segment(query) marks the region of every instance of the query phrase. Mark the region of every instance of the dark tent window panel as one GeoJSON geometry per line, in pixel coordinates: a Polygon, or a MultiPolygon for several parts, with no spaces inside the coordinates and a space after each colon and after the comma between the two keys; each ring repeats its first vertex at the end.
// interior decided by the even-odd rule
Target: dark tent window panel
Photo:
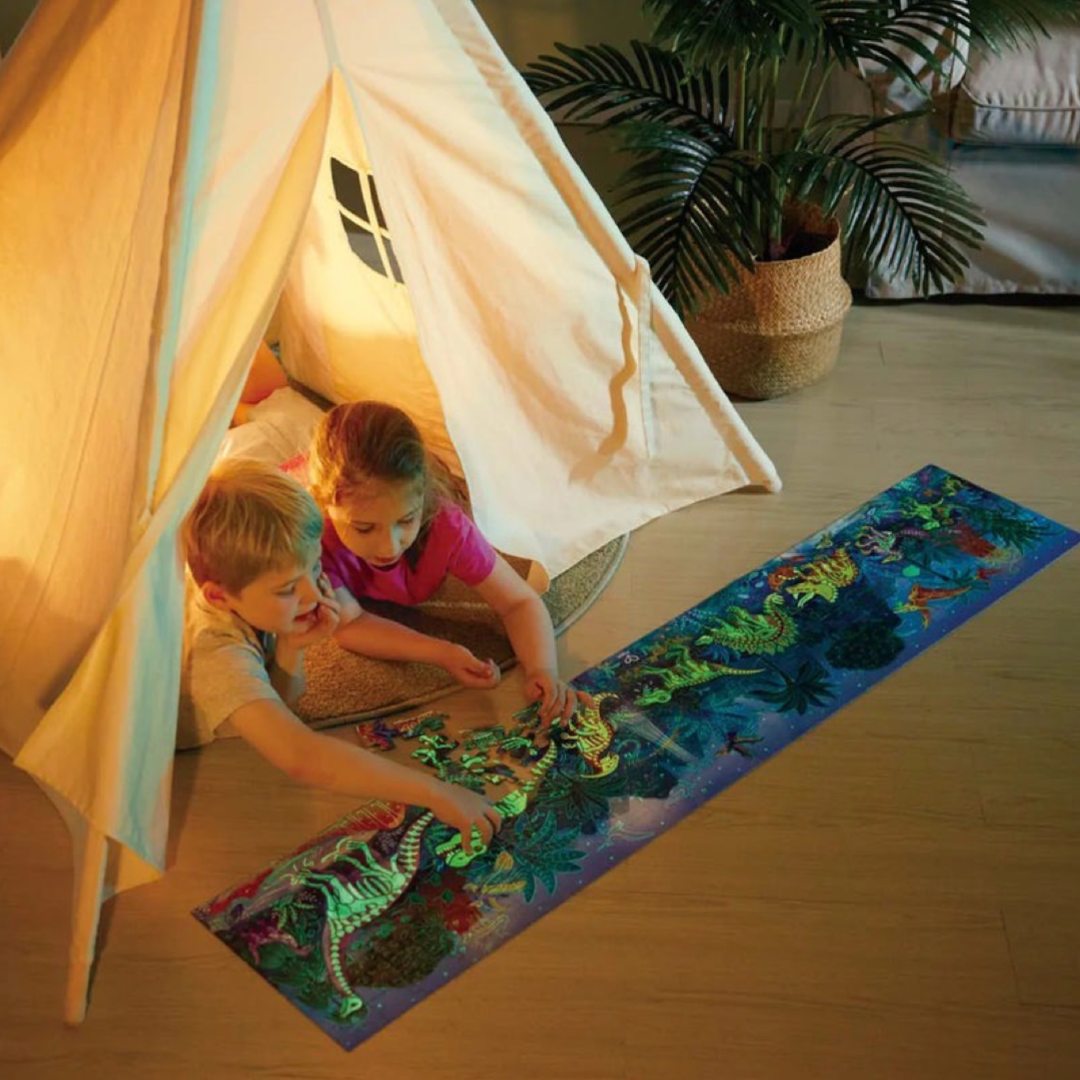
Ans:
{"type": "Polygon", "coordinates": [[[336,158],[331,158],[331,175],[336,199],[345,212],[340,215],[350,246],[356,255],[371,269],[403,284],[400,268],[393,250],[380,204],[374,179],[370,174],[363,175],[336,158]],[[376,229],[380,234],[389,266],[384,265],[375,235],[376,229]],[[372,226],[369,205],[373,211],[376,224],[372,226]],[[368,197],[365,199],[365,185],[368,197]]]}
{"type": "Polygon", "coordinates": [[[393,250],[392,242],[384,235],[384,244],[386,256],[390,263],[391,275],[398,284],[404,284],[400,268],[393,250]]]}
{"type": "Polygon", "coordinates": [[[361,185],[359,173],[335,158],[331,158],[331,175],[336,198],[340,204],[352,214],[366,222],[370,221],[361,185]]]}
{"type": "Polygon", "coordinates": [[[368,178],[373,207],[375,212],[377,222],[380,229],[385,231],[387,228],[386,222],[381,210],[377,190],[373,176],[369,174],[368,178]]]}

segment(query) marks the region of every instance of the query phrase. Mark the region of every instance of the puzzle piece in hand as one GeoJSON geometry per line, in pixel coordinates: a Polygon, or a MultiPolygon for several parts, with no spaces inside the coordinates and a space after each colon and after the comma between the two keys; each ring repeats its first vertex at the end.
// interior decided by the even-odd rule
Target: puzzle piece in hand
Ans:
{"type": "MultiPolygon", "coordinates": [[[[509,792],[495,804],[504,823],[520,815],[527,807],[529,798],[556,759],[558,750],[557,744],[553,739],[544,754],[532,768],[530,778],[519,788],[509,792]]],[[[464,850],[460,834],[456,834],[450,839],[436,847],[436,851],[452,868],[462,868],[489,849],[483,842],[479,830],[474,825],[471,840],[471,853],[464,850]]]]}

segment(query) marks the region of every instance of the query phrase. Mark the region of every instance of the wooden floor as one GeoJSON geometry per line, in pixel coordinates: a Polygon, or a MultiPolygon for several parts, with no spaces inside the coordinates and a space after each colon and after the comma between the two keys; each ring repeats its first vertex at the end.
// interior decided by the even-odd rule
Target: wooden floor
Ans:
{"type": "MultiPolygon", "coordinates": [[[[32,782],[0,758],[0,1075],[6,1078],[331,1078],[658,1078],[754,1078],[1050,1080],[1080,1076],[1080,551],[1074,551],[865,695],[347,1056],[187,914],[194,905],[301,842],[350,806],[349,799],[292,786],[237,740],[178,759],[170,872],[162,882],[121,896],[110,910],[88,1018],[76,1032],[60,1025],[71,883],[71,848],[60,820],[32,782]]],[[[930,460],[1075,527],[1080,525],[1080,308],[918,305],[857,307],[850,314],[839,367],[827,382],[790,398],[738,406],[786,481],[782,495],[733,495],[671,516],[638,532],[609,590],[561,642],[570,674],[590,666],[930,460]]],[[[453,708],[481,712],[517,701],[512,678],[497,700],[462,693],[453,708]]]]}

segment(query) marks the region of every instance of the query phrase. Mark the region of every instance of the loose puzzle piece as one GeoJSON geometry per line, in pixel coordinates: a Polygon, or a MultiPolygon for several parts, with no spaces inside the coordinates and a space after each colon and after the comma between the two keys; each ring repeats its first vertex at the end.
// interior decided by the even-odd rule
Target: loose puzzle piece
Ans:
{"type": "Polygon", "coordinates": [[[394,750],[397,738],[410,739],[419,738],[425,733],[443,731],[448,714],[433,712],[425,712],[418,715],[388,718],[384,717],[360,722],[356,725],[355,730],[359,744],[366,749],[384,752],[394,750]]]}

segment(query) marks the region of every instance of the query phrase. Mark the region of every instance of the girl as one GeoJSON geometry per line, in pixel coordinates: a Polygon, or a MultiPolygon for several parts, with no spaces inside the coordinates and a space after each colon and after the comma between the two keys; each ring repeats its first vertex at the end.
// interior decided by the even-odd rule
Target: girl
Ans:
{"type": "Polygon", "coordinates": [[[337,406],[326,414],[315,433],[307,465],[310,488],[325,517],[322,567],[342,608],[335,638],[346,649],[376,658],[421,661],[442,666],[464,686],[490,688],[499,683],[499,667],[491,660],[479,660],[468,648],[429,636],[364,611],[360,603],[365,597],[409,605],[428,600],[450,573],[472,587],[501,617],[509,640],[524,669],[526,700],[540,703],[541,720],[568,719],[579,701],[589,704],[588,695],[570,688],[558,675],[553,627],[546,607],[531,587],[498,555],[458,504],[462,494],[445,465],[428,451],[415,424],[402,410],[385,403],[368,401],[337,406]]]}

